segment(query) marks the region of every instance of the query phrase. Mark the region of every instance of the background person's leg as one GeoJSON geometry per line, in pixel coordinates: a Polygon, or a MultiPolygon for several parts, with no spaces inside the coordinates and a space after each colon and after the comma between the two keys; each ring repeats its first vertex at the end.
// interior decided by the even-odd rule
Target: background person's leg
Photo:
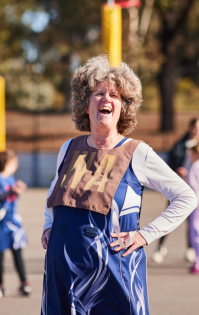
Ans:
{"type": "Polygon", "coordinates": [[[4,254],[4,252],[0,252],[0,298],[4,296],[5,296],[9,295],[9,291],[7,289],[6,291],[3,285],[3,270],[4,272],[3,268],[4,254]]]}
{"type": "Polygon", "coordinates": [[[187,247],[185,253],[185,260],[186,260],[193,263],[195,261],[196,255],[195,249],[192,246],[190,236],[190,216],[188,216],[186,220],[187,226],[186,235],[187,247]]]}
{"type": "Polygon", "coordinates": [[[191,272],[195,274],[199,274],[199,209],[197,208],[196,210],[191,213],[190,218],[190,222],[189,220],[190,226],[190,239],[192,247],[195,249],[196,255],[195,261],[191,269],[191,272]]]}
{"type": "Polygon", "coordinates": [[[15,266],[21,282],[27,281],[26,280],[26,276],[24,264],[23,260],[22,255],[21,249],[16,250],[12,249],[13,258],[15,266]]]}
{"type": "Polygon", "coordinates": [[[13,258],[15,266],[16,269],[20,279],[21,283],[21,285],[19,289],[19,293],[23,295],[29,295],[31,291],[31,288],[26,278],[26,275],[24,263],[22,255],[22,250],[20,249],[16,250],[12,249],[13,258]]]}
{"type": "MultiPolygon", "coordinates": [[[[164,259],[165,256],[167,255],[168,251],[167,247],[165,245],[165,241],[168,235],[167,234],[163,236],[158,240],[158,246],[154,253],[152,254],[151,259],[156,263],[162,263],[164,259]]],[[[169,200],[167,205],[168,207],[170,203],[169,200]]]]}

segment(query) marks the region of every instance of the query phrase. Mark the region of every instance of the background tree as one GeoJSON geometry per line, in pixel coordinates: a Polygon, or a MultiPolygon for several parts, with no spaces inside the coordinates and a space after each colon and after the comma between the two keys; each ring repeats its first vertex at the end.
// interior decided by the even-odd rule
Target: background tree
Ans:
{"type": "MultiPolygon", "coordinates": [[[[176,92],[183,94],[183,89],[190,92],[192,89],[197,90],[193,86],[198,84],[198,63],[199,43],[196,39],[198,32],[197,22],[199,15],[199,0],[187,0],[182,2],[179,0],[143,0],[139,11],[140,17],[140,21],[136,36],[130,48],[127,42],[124,52],[133,69],[135,69],[142,78],[143,88],[144,93],[150,89],[150,91],[144,99],[146,104],[152,96],[154,104],[159,100],[159,109],[161,112],[160,130],[164,132],[173,131],[174,127],[174,120],[176,96],[176,92]],[[155,86],[159,87],[159,96],[151,93],[155,86]],[[182,78],[187,78],[178,90],[176,83],[182,82],[182,78]],[[153,6],[152,17],[150,19],[152,6],[153,6]]],[[[128,34],[128,27],[126,27],[125,34],[128,34]]],[[[186,106],[188,109],[188,102],[186,106]]],[[[125,18],[128,19],[127,15],[125,18]]]]}
{"type": "MultiPolygon", "coordinates": [[[[79,0],[68,1],[60,0],[26,0],[13,0],[9,2],[2,0],[0,6],[1,29],[0,36],[0,73],[6,76],[7,88],[7,108],[24,108],[34,110],[61,110],[70,111],[70,83],[72,72],[90,57],[102,52],[101,39],[101,6],[104,0],[88,0],[83,3],[79,0]]],[[[196,85],[198,81],[198,60],[199,46],[198,35],[199,0],[156,0],[142,0],[142,5],[139,11],[139,20],[136,10],[122,10],[123,20],[123,58],[142,79],[145,104],[142,109],[157,108],[162,112],[161,131],[168,131],[173,129],[174,106],[174,97],[176,90],[175,82],[180,82],[183,77],[187,79],[181,86],[177,85],[177,92],[184,89],[187,93],[196,95],[196,85]],[[146,26],[142,19],[147,15],[150,23],[146,26]],[[138,36],[136,36],[136,29],[139,25],[138,36]],[[156,92],[158,85],[160,93],[156,92]],[[156,107],[159,102],[162,106],[156,107]]],[[[182,102],[186,103],[187,98],[185,96],[182,102]]]]}
{"type": "MultiPolygon", "coordinates": [[[[177,48],[179,44],[178,36],[183,32],[185,24],[195,0],[173,1],[167,0],[157,0],[155,4],[161,23],[161,31],[159,36],[161,43],[161,49],[163,56],[163,60],[159,74],[158,79],[158,83],[160,88],[162,117],[161,122],[161,131],[172,131],[174,128],[174,106],[173,102],[174,90],[174,83],[175,69],[179,64],[179,60],[177,61],[178,56],[177,52],[177,48]]],[[[186,44],[186,37],[184,37],[184,44],[186,44]]],[[[181,54],[181,61],[182,59],[182,52],[181,54]]]]}

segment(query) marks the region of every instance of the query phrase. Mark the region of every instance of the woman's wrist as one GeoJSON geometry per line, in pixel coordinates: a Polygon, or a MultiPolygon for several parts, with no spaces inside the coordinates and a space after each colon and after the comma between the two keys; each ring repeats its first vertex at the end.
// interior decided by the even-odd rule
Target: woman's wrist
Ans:
{"type": "Polygon", "coordinates": [[[44,230],[42,235],[50,229],[52,228],[50,227],[44,230]]]}

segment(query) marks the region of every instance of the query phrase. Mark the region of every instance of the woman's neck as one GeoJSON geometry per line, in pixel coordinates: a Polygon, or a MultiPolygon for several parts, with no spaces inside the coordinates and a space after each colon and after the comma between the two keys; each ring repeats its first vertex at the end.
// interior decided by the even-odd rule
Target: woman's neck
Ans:
{"type": "Polygon", "coordinates": [[[100,135],[94,132],[91,132],[91,134],[88,138],[87,141],[89,146],[92,147],[99,149],[103,149],[110,150],[114,148],[124,137],[116,131],[116,132],[111,133],[103,135],[102,134],[100,135]]]}

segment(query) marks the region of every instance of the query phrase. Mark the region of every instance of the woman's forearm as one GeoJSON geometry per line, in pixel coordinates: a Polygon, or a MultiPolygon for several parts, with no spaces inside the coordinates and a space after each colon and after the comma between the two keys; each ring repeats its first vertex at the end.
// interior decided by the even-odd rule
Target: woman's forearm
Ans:
{"type": "Polygon", "coordinates": [[[161,193],[164,197],[170,201],[170,204],[164,212],[158,217],[156,219],[140,230],[140,234],[146,239],[148,244],[160,237],[171,232],[183,222],[186,218],[197,206],[197,200],[195,195],[191,188],[174,172],[170,169],[166,163],[149,147],[143,143],[136,150],[132,162],[132,166],[136,175],[142,184],[161,193]]]}

